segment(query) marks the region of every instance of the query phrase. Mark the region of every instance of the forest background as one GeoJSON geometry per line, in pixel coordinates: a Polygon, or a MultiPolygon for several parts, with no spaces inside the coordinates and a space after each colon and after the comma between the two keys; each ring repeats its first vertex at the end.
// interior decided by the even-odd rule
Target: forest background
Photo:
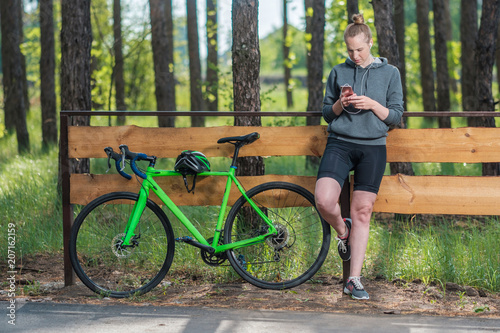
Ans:
{"type": "MultiPolygon", "coordinates": [[[[394,6],[394,21],[403,19],[404,34],[398,44],[404,48],[404,57],[400,56],[406,87],[406,111],[460,111],[464,109],[463,87],[464,77],[463,62],[473,56],[462,44],[461,30],[478,30],[478,26],[464,29],[460,0],[410,1],[386,1],[394,6]],[[429,50],[422,50],[419,44],[419,32],[428,29],[429,50]],[[427,11],[427,27],[419,27],[417,13],[427,11]],[[422,67],[429,66],[425,61],[431,61],[432,77],[423,79],[422,67]],[[444,88],[439,82],[439,72],[448,71],[449,80],[444,88]],[[434,23],[434,7],[444,4],[444,11],[434,23]],[[445,37],[443,44],[438,38],[440,32],[436,29],[443,29],[445,37]],[[430,59],[421,56],[421,52],[433,52],[430,59]],[[442,59],[444,53],[446,66],[442,66],[442,59]]],[[[260,68],[262,111],[305,111],[307,107],[307,50],[312,37],[306,30],[306,18],[313,15],[312,7],[296,9],[304,4],[299,1],[288,2],[288,11],[306,13],[296,26],[289,25],[286,38],[283,37],[283,28],[279,27],[260,40],[260,68]],[[292,103],[284,104],[281,99],[288,91],[292,96],[292,103]],[[291,73],[285,84],[283,67],[289,67],[291,73]],[[290,49],[284,62],[284,46],[290,49]]],[[[151,23],[148,0],[131,1],[121,0],[121,32],[123,59],[124,100],[117,102],[125,105],[127,110],[156,110],[154,61],[151,43],[151,23]]],[[[116,102],[115,79],[115,38],[113,34],[113,0],[92,0],[90,5],[92,33],[91,93],[93,110],[109,110],[124,109],[116,102]]],[[[212,33],[205,26],[197,25],[198,37],[203,43],[196,41],[201,73],[197,75],[199,89],[190,92],[190,62],[188,40],[188,23],[194,19],[187,20],[186,2],[173,0],[172,4],[173,22],[173,63],[175,78],[175,110],[209,110],[209,102],[193,107],[190,94],[202,93],[205,101],[215,98],[207,90],[212,83],[207,83],[207,58],[201,59],[200,54],[206,57],[206,49],[213,40],[207,41],[207,35],[212,33]]],[[[28,0],[18,1],[23,7],[20,47],[25,60],[27,83],[27,110],[32,103],[34,112],[39,112],[41,79],[40,70],[41,49],[40,6],[45,1],[28,0]]],[[[374,27],[374,9],[369,1],[326,1],[324,16],[324,52],[322,68],[324,83],[331,68],[345,59],[346,53],[342,33],[348,22],[346,6],[350,2],[356,3],[370,25],[374,27]]],[[[218,48],[218,99],[217,110],[232,110],[231,34],[226,31],[219,34],[225,41],[214,41],[225,48],[218,48]]],[[[57,37],[61,29],[61,12],[60,3],[56,1],[53,5],[53,18],[54,30],[57,37]]],[[[220,11],[227,16],[217,18],[218,24],[229,30],[231,17],[227,17],[229,1],[221,1],[226,8],[220,11]]],[[[60,73],[60,39],[55,37],[55,72],[60,73]]],[[[477,9],[476,15],[467,14],[480,25],[482,5],[481,1],[470,1],[477,9]]],[[[56,75],[55,91],[57,110],[60,104],[60,77],[56,75]]],[[[195,10],[195,21],[202,17],[207,23],[207,11],[195,10]]],[[[380,54],[376,28],[373,29],[375,42],[373,54],[380,54]]],[[[4,136],[9,126],[0,120],[0,135],[4,136]]],[[[283,17],[283,1],[276,1],[281,7],[275,16],[283,17]]],[[[492,92],[498,98],[498,85],[494,79],[492,92]]],[[[437,126],[436,119],[429,119],[424,126],[437,126]]],[[[206,8],[205,1],[198,1],[198,7],[206,8]]]]}
{"type": "MultiPolygon", "coordinates": [[[[200,1],[140,0],[83,0],[79,1],[25,0],[2,0],[0,4],[2,25],[1,44],[3,117],[0,121],[0,211],[5,217],[0,224],[16,223],[24,254],[61,251],[62,243],[60,217],[60,196],[56,189],[58,152],[57,111],[63,110],[264,111],[320,111],[325,79],[333,66],[345,60],[346,55],[343,33],[351,13],[361,11],[373,29],[375,43],[371,53],[389,58],[389,63],[399,66],[405,85],[406,111],[494,111],[499,95],[495,62],[500,6],[500,0],[407,0],[337,1],[307,0],[293,3],[304,7],[304,16],[297,26],[283,25],[259,40],[255,31],[247,27],[258,24],[258,6],[242,8],[244,4],[257,4],[257,0],[232,0],[232,17],[217,17],[217,21],[232,22],[231,49],[217,49],[218,41],[212,27],[195,24],[199,16],[214,14],[214,10],[197,11],[200,1]],[[172,46],[165,49],[173,54],[164,70],[155,71],[158,62],[168,57],[167,53],[156,52],[160,59],[155,58],[155,45],[163,45],[155,36],[157,13],[163,13],[160,26],[165,26],[170,12],[172,20],[172,46]],[[249,64],[234,58],[241,43],[234,35],[251,37],[247,45],[257,51],[258,59],[249,64]],[[51,27],[53,62],[44,62],[44,30],[51,27]],[[90,51],[68,63],[67,54],[79,47],[69,44],[76,39],[90,51]],[[53,78],[49,94],[52,101],[47,114],[43,87],[53,78]],[[211,45],[217,50],[217,66],[208,65],[211,45]],[[82,69],[82,91],[70,79],[82,69]],[[160,88],[173,90],[175,99],[157,95],[160,88]],[[209,70],[217,74],[215,81],[209,81],[209,70]],[[235,8],[244,14],[239,18],[235,21],[235,8]],[[200,34],[206,34],[206,43],[200,43],[200,34]],[[164,79],[171,79],[171,84],[161,84],[164,79]],[[67,24],[63,26],[64,19],[74,19],[67,24]],[[119,20],[122,24],[118,30],[114,28],[119,20]],[[243,90],[241,82],[251,85],[243,90]],[[191,41],[195,30],[199,36],[191,41]],[[123,61],[116,61],[121,52],[123,61]],[[50,67],[49,75],[43,72],[50,67]]],[[[374,225],[371,236],[378,248],[388,239],[394,249],[380,251],[395,254],[377,266],[368,266],[366,274],[374,276],[436,279],[480,286],[492,291],[500,289],[498,218],[483,220],[444,219],[445,223],[421,229],[412,222],[396,227],[374,225]],[[407,258],[420,258],[419,265],[407,258]]],[[[414,165],[388,171],[419,174],[498,175],[498,164],[489,169],[476,165],[414,165]]],[[[405,125],[412,128],[423,127],[496,126],[494,117],[475,118],[434,118],[407,118],[405,125]]],[[[225,117],[208,117],[201,123],[194,117],[178,117],[168,124],[161,124],[151,117],[146,121],[135,117],[133,121],[149,126],[176,126],[233,125],[233,120],[225,117]]],[[[302,124],[304,118],[283,120],[279,118],[271,120],[276,125],[302,124]]],[[[283,165],[276,167],[266,161],[266,172],[282,171],[283,165]]],[[[296,165],[290,173],[303,172],[304,163],[296,165]]],[[[107,124],[108,119],[93,117],[92,121],[107,124]]],[[[374,251],[373,258],[384,255],[374,251]]],[[[160,29],[166,39],[169,33],[160,29]]],[[[274,15],[282,17],[282,10],[274,15]]]]}

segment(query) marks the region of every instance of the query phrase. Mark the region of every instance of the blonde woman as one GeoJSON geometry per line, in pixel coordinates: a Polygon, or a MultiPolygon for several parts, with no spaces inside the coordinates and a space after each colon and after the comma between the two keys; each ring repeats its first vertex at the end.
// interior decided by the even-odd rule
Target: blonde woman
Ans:
{"type": "Polygon", "coordinates": [[[372,211],[386,165],[386,137],[390,125],[399,124],[403,113],[403,96],[400,75],[397,68],[388,64],[387,59],[373,56],[371,50],[373,43],[371,29],[364,21],[363,15],[357,14],[353,16],[353,23],[348,25],[344,33],[344,39],[349,57],[342,63],[335,66],[332,70],[327,81],[322,113],[328,125],[329,138],[319,168],[315,192],[317,206],[322,216],[337,231],[338,251],[343,260],[351,260],[350,269],[350,276],[344,287],[344,292],[355,299],[369,299],[369,295],[365,290],[360,280],[362,268],[369,236],[369,230],[372,211]],[[338,201],[344,181],[352,170],[354,171],[354,188],[351,204],[351,219],[342,218],[338,201]]]}

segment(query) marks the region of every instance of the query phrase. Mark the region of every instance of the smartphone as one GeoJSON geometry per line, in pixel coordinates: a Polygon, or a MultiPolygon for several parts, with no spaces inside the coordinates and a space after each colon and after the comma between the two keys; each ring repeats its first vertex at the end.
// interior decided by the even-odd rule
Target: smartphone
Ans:
{"type": "Polygon", "coordinates": [[[353,94],[354,93],[351,86],[347,84],[346,84],[341,87],[341,89],[342,95],[346,97],[347,96],[349,96],[353,94]]]}

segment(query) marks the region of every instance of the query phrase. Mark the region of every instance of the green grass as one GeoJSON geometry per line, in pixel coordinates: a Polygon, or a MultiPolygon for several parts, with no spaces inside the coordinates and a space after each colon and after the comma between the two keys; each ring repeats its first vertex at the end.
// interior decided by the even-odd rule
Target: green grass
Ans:
{"type": "Polygon", "coordinates": [[[453,282],[463,285],[477,286],[493,291],[500,291],[500,245],[498,241],[500,237],[500,226],[498,218],[486,218],[481,221],[466,217],[434,217],[427,221],[420,217],[416,217],[410,222],[392,222],[373,221],[364,269],[367,275],[376,276],[383,276],[390,280],[400,278],[409,281],[419,279],[425,282],[453,282]]]}
{"type": "MultiPolygon", "coordinates": [[[[61,201],[57,189],[58,166],[57,168],[58,154],[57,149],[54,147],[46,153],[36,152],[27,155],[4,157],[0,165],[0,209],[2,217],[0,223],[0,230],[6,230],[7,223],[14,223],[16,227],[16,246],[17,258],[21,258],[22,254],[28,254],[44,252],[53,252],[62,248],[61,201]]],[[[0,247],[0,253],[6,253],[6,242],[2,241],[0,247]]]]}
{"type": "MultiPolygon", "coordinates": [[[[397,278],[409,280],[418,278],[425,282],[438,281],[442,283],[449,282],[475,286],[496,292],[500,291],[500,242],[500,225],[497,217],[473,218],[443,217],[432,217],[425,220],[418,217],[409,222],[373,220],[370,239],[363,274],[368,277],[382,276],[390,280],[397,278]]],[[[16,224],[16,258],[20,263],[23,256],[46,253],[62,256],[62,219],[60,194],[57,189],[58,163],[58,149],[56,145],[43,153],[41,146],[39,111],[34,109],[30,114],[28,120],[31,144],[31,153],[18,156],[15,135],[2,133],[0,139],[0,230],[4,230],[0,244],[0,253],[7,253],[6,231],[8,223],[16,224]]],[[[201,262],[198,250],[186,245],[177,245],[171,274],[180,275],[192,275],[211,281],[226,281],[236,278],[234,271],[227,267],[220,269],[207,266],[201,262]]],[[[314,175],[316,170],[305,170],[303,157],[266,158],[266,172],[280,174],[314,175]]],[[[186,211],[207,238],[216,221],[216,213],[208,207],[196,207],[186,211]]],[[[330,274],[341,275],[341,265],[334,246],[321,272],[330,274]]],[[[454,164],[454,174],[481,175],[478,166],[454,164]]],[[[441,165],[420,164],[417,170],[417,174],[442,174],[441,165]]],[[[262,118],[274,125],[291,125],[300,124],[301,120],[262,118]]],[[[210,159],[214,170],[226,169],[229,160],[224,158],[210,159]]],[[[98,173],[105,172],[105,160],[92,161],[92,171],[98,173]]],[[[188,234],[170,215],[175,226],[176,237],[188,234]]],[[[156,126],[144,117],[132,119],[142,126],[156,126]]],[[[166,159],[161,167],[172,167],[172,159],[166,159]]],[[[216,125],[217,119],[208,119],[211,126],[216,125]]],[[[225,117],[222,121],[224,125],[232,125],[225,117]]],[[[107,117],[92,122],[107,122],[107,117]]],[[[5,256],[0,261],[6,262],[5,256]]]]}

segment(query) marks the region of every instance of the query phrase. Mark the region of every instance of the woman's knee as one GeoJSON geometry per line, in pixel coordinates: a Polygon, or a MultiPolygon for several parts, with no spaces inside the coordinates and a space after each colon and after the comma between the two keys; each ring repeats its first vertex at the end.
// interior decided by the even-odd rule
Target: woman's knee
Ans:
{"type": "Polygon", "coordinates": [[[317,193],[315,197],[315,201],[317,209],[323,214],[325,213],[334,214],[336,209],[337,209],[338,204],[337,206],[335,199],[323,194],[319,193],[317,193]]]}
{"type": "Polygon", "coordinates": [[[359,195],[354,195],[352,200],[351,211],[352,215],[356,217],[357,219],[367,223],[369,223],[373,209],[376,197],[376,195],[371,195],[367,193],[356,193],[359,195]]]}
{"type": "Polygon", "coordinates": [[[358,220],[362,222],[369,223],[373,209],[373,203],[368,202],[364,202],[360,203],[357,203],[351,206],[351,214],[358,220]]]}
{"type": "Polygon", "coordinates": [[[315,193],[315,200],[316,206],[322,215],[335,215],[340,213],[338,206],[338,198],[340,194],[341,189],[339,183],[335,180],[331,178],[324,177],[319,179],[316,184],[315,193]]]}

